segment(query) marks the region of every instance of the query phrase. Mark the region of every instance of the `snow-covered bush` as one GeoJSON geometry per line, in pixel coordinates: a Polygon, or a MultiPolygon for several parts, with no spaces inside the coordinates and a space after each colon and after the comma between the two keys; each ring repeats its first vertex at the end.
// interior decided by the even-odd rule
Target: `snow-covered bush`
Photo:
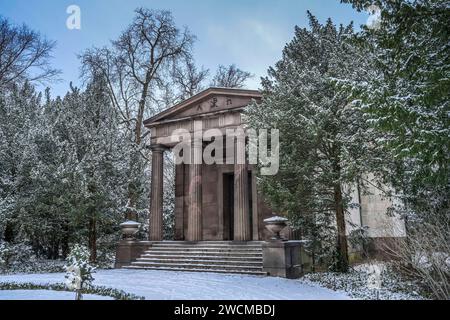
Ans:
{"type": "Polygon", "coordinates": [[[449,225],[444,222],[439,223],[420,223],[410,229],[406,240],[393,247],[385,246],[386,253],[393,257],[393,263],[397,271],[409,278],[415,279],[419,281],[430,296],[435,299],[441,299],[446,300],[450,299],[450,236],[449,225]]]}
{"type": "Polygon", "coordinates": [[[9,264],[9,260],[11,256],[9,247],[7,245],[5,242],[0,242],[0,267],[5,267],[9,264]]]}
{"type": "Polygon", "coordinates": [[[30,246],[21,243],[17,244],[13,244],[6,242],[0,242],[0,273],[3,274],[30,273],[43,273],[64,272],[64,262],[61,260],[43,260],[36,257],[30,246]]]}
{"type": "Polygon", "coordinates": [[[96,269],[89,264],[90,253],[88,248],[84,246],[80,245],[75,245],[71,250],[70,254],[67,258],[66,275],[66,283],[69,289],[75,291],[77,300],[81,300],[82,298],[81,292],[84,288],[89,287],[94,279],[92,275],[96,269]]]}
{"type": "Polygon", "coordinates": [[[333,290],[341,290],[347,292],[353,299],[370,300],[420,300],[424,298],[418,293],[420,289],[415,281],[409,281],[394,271],[390,265],[374,261],[367,263],[358,265],[351,268],[348,273],[334,272],[323,272],[306,274],[300,281],[308,283],[310,282],[324,286],[333,290]]]}
{"type": "Polygon", "coordinates": [[[37,260],[35,255],[31,247],[23,243],[12,244],[7,242],[0,242],[0,270],[4,271],[12,269],[21,269],[25,266],[31,265],[37,260]]]}
{"type": "Polygon", "coordinates": [[[348,237],[348,240],[353,250],[358,251],[362,253],[364,258],[367,258],[369,255],[368,250],[371,240],[371,239],[368,235],[368,226],[358,226],[351,230],[348,237]]]}
{"type": "MultiPolygon", "coordinates": [[[[114,268],[115,258],[115,248],[109,248],[112,246],[105,246],[107,245],[100,247],[97,253],[97,259],[95,264],[95,268],[108,269],[114,268]]],[[[117,242],[111,242],[112,245],[115,246],[117,242]]]]}
{"type": "MultiPolygon", "coordinates": [[[[62,283],[51,283],[45,284],[9,282],[0,282],[0,290],[43,290],[66,291],[68,286],[62,283]]],[[[117,300],[144,300],[145,297],[135,295],[115,288],[111,288],[102,286],[91,286],[82,290],[84,294],[94,294],[98,295],[111,297],[117,300]]]]}

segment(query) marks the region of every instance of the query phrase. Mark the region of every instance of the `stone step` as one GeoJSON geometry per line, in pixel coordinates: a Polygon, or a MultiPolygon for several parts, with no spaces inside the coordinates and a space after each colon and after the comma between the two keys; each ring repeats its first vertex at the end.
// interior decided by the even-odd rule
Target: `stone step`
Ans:
{"type": "Polygon", "coordinates": [[[231,251],[227,252],[209,251],[211,252],[203,251],[186,251],[182,250],[176,251],[172,250],[168,251],[152,250],[147,250],[142,254],[147,255],[147,254],[154,255],[195,255],[200,256],[198,255],[207,256],[231,256],[254,257],[262,257],[262,252],[231,251]]]}
{"type": "Polygon", "coordinates": [[[162,250],[170,249],[168,250],[206,250],[204,251],[213,250],[223,251],[238,250],[236,251],[242,250],[247,251],[245,250],[262,251],[262,248],[257,246],[239,246],[235,247],[227,246],[183,246],[179,245],[181,246],[154,246],[147,248],[149,249],[162,250]]]}
{"type": "Polygon", "coordinates": [[[132,269],[155,270],[177,271],[188,272],[207,272],[216,273],[239,274],[246,274],[253,275],[266,276],[267,274],[266,272],[260,271],[255,271],[235,270],[213,269],[206,269],[190,268],[168,267],[160,267],[140,266],[133,265],[129,266],[125,266],[121,268],[128,269],[132,269]]]}
{"type": "Polygon", "coordinates": [[[263,247],[259,244],[252,244],[250,245],[242,244],[195,244],[191,245],[187,244],[178,244],[160,243],[156,243],[151,246],[154,247],[163,247],[184,248],[230,248],[234,249],[235,248],[240,248],[238,249],[245,248],[260,249],[263,247]]]}
{"type": "Polygon", "coordinates": [[[243,241],[231,240],[206,240],[194,241],[172,240],[165,240],[161,241],[151,241],[148,243],[157,244],[179,244],[186,245],[207,244],[260,244],[264,243],[264,241],[254,240],[243,241]]]}
{"type": "Polygon", "coordinates": [[[229,260],[250,261],[262,261],[262,255],[247,255],[243,256],[233,255],[189,255],[159,254],[143,254],[140,258],[151,258],[174,259],[192,259],[215,260],[221,259],[225,260],[229,260]]]}
{"type": "Polygon", "coordinates": [[[242,266],[253,266],[262,267],[262,259],[259,261],[231,260],[233,259],[225,260],[219,260],[197,259],[177,259],[155,258],[150,258],[145,257],[141,258],[137,258],[137,262],[164,263],[170,264],[174,263],[183,264],[193,264],[216,265],[234,265],[238,264],[242,266]]]}
{"type": "Polygon", "coordinates": [[[238,273],[264,275],[263,268],[262,246],[260,242],[199,242],[195,243],[189,242],[165,241],[163,242],[152,243],[150,247],[138,258],[129,265],[123,268],[181,271],[195,271],[229,273],[238,273]]]}
{"type": "Polygon", "coordinates": [[[203,269],[212,269],[231,270],[254,271],[262,271],[262,266],[244,265],[231,265],[225,264],[219,265],[201,264],[203,263],[191,264],[184,264],[176,262],[170,263],[168,262],[164,263],[144,262],[136,261],[131,264],[133,266],[156,267],[167,267],[171,266],[184,269],[188,268],[203,269]]]}
{"type": "Polygon", "coordinates": [[[168,247],[152,247],[147,250],[148,251],[192,251],[213,252],[262,252],[262,248],[230,248],[226,247],[220,248],[195,247],[172,247],[166,246],[168,247]]]}

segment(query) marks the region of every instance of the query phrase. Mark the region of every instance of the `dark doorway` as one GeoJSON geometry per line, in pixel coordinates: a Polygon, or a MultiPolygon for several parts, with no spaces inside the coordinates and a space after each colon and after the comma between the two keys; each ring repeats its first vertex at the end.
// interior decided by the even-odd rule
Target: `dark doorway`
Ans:
{"type": "Polygon", "coordinates": [[[248,215],[249,217],[250,231],[251,239],[253,239],[253,202],[252,183],[252,173],[250,170],[248,173],[248,191],[249,207],[249,211],[248,215]]]}
{"type": "Polygon", "coordinates": [[[224,232],[224,240],[233,240],[234,236],[234,173],[224,173],[223,178],[223,208],[224,226],[223,224],[224,232]]]}
{"type": "MultiPolygon", "coordinates": [[[[224,219],[223,224],[224,236],[224,240],[234,240],[234,173],[223,173],[223,215],[224,219]]],[[[248,177],[248,188],[249,210],[248,217],[249,215],[250,234],[253,235],[252,231],[253,227],[253,214],[252,183],[252,174],[249,170],[248,177]]]]}

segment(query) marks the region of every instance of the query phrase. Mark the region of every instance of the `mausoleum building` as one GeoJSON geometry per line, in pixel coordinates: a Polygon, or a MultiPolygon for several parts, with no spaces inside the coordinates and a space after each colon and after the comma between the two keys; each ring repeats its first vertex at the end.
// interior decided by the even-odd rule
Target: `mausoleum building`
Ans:
{"type": "MultiPolygon", "coordinates": [[[[205,261],[215,261],[204,255],[197,264],[181,254],[191,248],[193,252],[214,252],[214,247],[219,261],[228,261],[225,257],[234,257],[229,268],[223,264],[213,269],[225,272],[235,270],[238,265],[249,268],[240,270],[245,273],[262,273],[262,241],[268,240],[272,236],[264,225],[264,220],[274,215],[256,188],[257,166],[248,162],[248,137],[245,133],[246,128],[242,112],[249,104],[261,102],[262,96],[258,91],[253,90],[222,88],[210,88],[146,120],[144,124],[151,134],[151,155],[152,159],[151,194],[148,241],[122,241],[119,245],[116,266],[120,267],[125,266],[171,269],[181,268],[185,265],[187,269],[195,269],[205,265],[205,261]],[[170,152],[177,158],[175,166],[175,233],[173,241],[163,242],[163,192],[164,152],[170,152]],[[211,143],[222,137],[223,148],[219,150],[211,148],[211,143]],[[219,161],[204,163],[204,154],[209,154],[219,161]],[[165,252],[162,256],[175,257],[171,261],[154,252],[165,252]],[[198,247],[185,247],[190,244],[198,247]]],[[[358,226],[367,226],[371,236],[384,240],[394,237],[404,237],[404,226],[397,217],[388,217],[385,212],[391,203],[375,192],[371,197],[354,193],[354,201],[360,204],[359,209],[353,209],[348,217],[348,232],[358,226]]],[[[283,237],[295,239],[297,234],[286,227],[283,237]]],[[[189,257],[200,257],[194,254],[189,257]]]]}

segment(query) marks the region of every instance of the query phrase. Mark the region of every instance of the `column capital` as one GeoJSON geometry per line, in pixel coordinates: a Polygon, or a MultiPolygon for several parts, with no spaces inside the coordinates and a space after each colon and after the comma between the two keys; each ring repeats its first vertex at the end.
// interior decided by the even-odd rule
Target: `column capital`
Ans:
{"type": "Polygon", "coordinates": [[[161,153],[167,150],[169,148],[164,145],[160,144],[153,144],[149,146],[148,145],[148,150],[149,149],[153,152],[161,152],[161,153]]]}

